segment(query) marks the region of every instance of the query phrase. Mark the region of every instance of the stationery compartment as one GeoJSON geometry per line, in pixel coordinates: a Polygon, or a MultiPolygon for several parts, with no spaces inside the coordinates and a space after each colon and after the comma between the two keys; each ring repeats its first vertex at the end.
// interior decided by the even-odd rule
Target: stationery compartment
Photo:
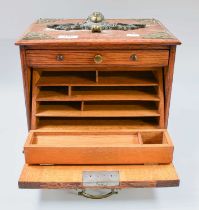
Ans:
{"type": "Polygon", "coordinates": [[[133,101],[78,101],[53,101],[55,102],[49,101],[38,102],[38,108],[36,113],[36,117],[43,117],[47,116],[56,117],[70,117],[68,116],[75,117],[125,117],[123,116],[130,117],[136,117],[141,116],[139,117],[152,116],[160,116],[159,112],[158,111],[158,103],[156,102],[151,102],[145,101],[147,102],[133,101]]]}
{"type": "Polygon", "coordinates": [[[98,71],[98,84],[104,84],[113,85],[115,84],[129,86],[158,86],[158,82],[153,73],[153,71],[98,71]]]}
{"type": "MultiPolygon", "coordinates": [[[[97,117],[101,118],[99,124],[107,126],[116,125],[121,120],[120,125],[132,128],[140,126],[163,127],[164,119],[163,111],[164,107],[164,103],[162,78],[162,73],[161,69],[151,70],[153,69],[148,68],[140,70],[136,69],[127,71],[114,71],[100,69],[94,70],[85,70],[79,71],[77,67],[74,71],[63,69],[34,69],[33,74],[33,93],[34,103],[32,103],[32,128],[35,129],[40,127],[44,122],[43,118],[48,117],[55,118],[50,120],[51,123],[62,121],[63,125],[68,124],[64,117],[85,118],[80,121],[87,125],[87,122],[91,122],[95,124],[98,119],[94,119],[97,117]],[[138,118],[136,119],[122,119],[124,117],[138,118]],[[58,117],[61,119],[54,119],[58,117]],[[150,119],[144,119],[150,117],[150,119]],[[109,117],[113,119],[108,119],[109,117]]],[[[72,122],[77,122],[77,125],[81,124],[79,119],[72,119],[72,122]]]]}
{"type": "Polygon", "coordinates": [[[31,131],[24,148],[26,163],[31,164],[132,164],[165,163],[170,163],[172,160],[173,146],[165,130],[158,131],[154,130],[142,131],[136,130],[129,132],[122,131],[118,132],[109,131],[109,132],[100,131],[98,132],[94,131],[72,132],[49,130],[51,131],[31,131]],[[161,141],[157,141],[157,136],[162,135],[161,141]],[[147,143],[146,139],[151,139],[147,143]],[[165,138],[163,143],[163,134],[165,138]]]}
{"type": "Polygon", "coordinates": [[[146,100],[159,101],[159,97],[158,97],[156,89],[153,87],[146,87],[148,88],[142,87],[122,87],[114,86],[116,87],[108,86],[97,86],[93,87],[73,87],[71,96],[71,100],[78,100],[76,99],[85,100],[146,100]]]}
{"type": "Polygon", "coordinates": [[[160,99],[157,93],[157,88],[153,87],[122,87],[114,86],[116,87],[108,86],[91,86],[87,87],[83,86],[68,87],[60,86],[59,87],[55,86],[51,86],[47,87],[40,87],[40,89],[39,93],[37,97],[37,101],[76,101],[83,100],[81,101],[103,100],[138,100],[147,101],[145,100],[152,101],[159,101],[160,99]]]}
{"type": "Polygon", "coordinates": [[[154,128],[158,128],[159,126],[159,117],[106,117],[37,117],[37,124],[36,129],[43,129],[47,130],[52,129],[61,130],[65,130],[70,131],[68,130],[76,131],[95,130],[99,131],[101,130],[112,131],[110,130],[119,131],[117,130],[131,131],[134,129],[154,128]]]}
{"type": "Polygon", "coordinates": [[[167,142],[166,138],[165,133],[161,132],[162,131],[159,131],[155,132],[141,132],[142,143],[145,144],[167,144],[167,142]]]}
{"type": "Polygon", "coordinates": [[[158,81],[153,74],[154,70],[147,70],[147,68],[144,69],[146,70],[138,71],[139,70],[133,71],[125,71],[127,70],[119,71],[112,71],[114,70],[109,71],[105,70],[94,70],[94,69],[89,71],[85,70],[80,71],[76,70],[72,71],[68,70],[58,70],[56,71],[52,69],[53,70],[45,70],[41,71],[39,81],[35,84],[38,86],[65,86],[69,85],[74,86],[107,86],[105,85],[112,86],[118,85],[123,86],[158,86],[158,81]]]}
{"type": "Polygon", "coordinates": [[[96,83],[96,71],[42,71],[40,77],[40,78],[36,85],[39,86],[58,86],[77,85],[91,85],[96,83]]]}

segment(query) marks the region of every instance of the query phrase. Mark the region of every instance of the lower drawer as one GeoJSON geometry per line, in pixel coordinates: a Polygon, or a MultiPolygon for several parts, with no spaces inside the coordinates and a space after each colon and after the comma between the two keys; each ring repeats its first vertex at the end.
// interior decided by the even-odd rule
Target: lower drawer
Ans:
{"type": "Polygon", "coordinates": [[[142,164],[165,163],[171,163],[173,158],[173,146],[169,136],[166,130],[136,130],[132,132],[93,132],[95,131],[86,132],[42,131],[31,131],[29,135],[24,148],[25,158],[27,164],[142,164]]]}

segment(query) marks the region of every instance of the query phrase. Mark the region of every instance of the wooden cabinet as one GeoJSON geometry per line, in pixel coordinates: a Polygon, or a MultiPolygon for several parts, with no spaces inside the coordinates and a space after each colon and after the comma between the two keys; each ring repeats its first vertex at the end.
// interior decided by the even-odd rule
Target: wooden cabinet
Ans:
{"type": "Polygon", "coordinates": [[[133,187],[156,187],[179,186],[179,180],[173,165],[173,145],[168,133],[167,128],[176,45],[181,44],[158,20],[116,20],[114,21],[134,24],[141,23],[145,24],[144,28],[133,30],[105,30],[100,33],[93,33],[89,30],[83,31],[47,30],[48,24],[65,24],[69,22],[75,23],[82,20],[55,20],[43,19],[34,23],[22,38],[16,42],[20,49],[24,87],[29,134],[24,147],[25,163],[19,182],[19,188],[51,188],[56,189],[65,188],[86,189],[90,187],[115,189],[133,187]],[[100,184],[95,180],[90,183],[84,176],[85,172],[103,172],[118,172],[118,181],[116,185],[100,184]]]}

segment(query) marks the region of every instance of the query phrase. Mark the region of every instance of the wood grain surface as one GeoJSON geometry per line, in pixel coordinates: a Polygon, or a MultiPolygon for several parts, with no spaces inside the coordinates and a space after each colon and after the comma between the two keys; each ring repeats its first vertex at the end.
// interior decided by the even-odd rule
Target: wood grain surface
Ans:
{"type": "MultiPolygon", "coordinates": [[[[69,31],[47,30],[47,22],[38,21],[32,24],[22,37],[15,43],[20,46],[20,50],[28,126],[31,131],[25,146],[25,157],[27,163],[24,167],[19,182],[19,188],[39,188],[50,189],[83,188],[82,177],[82,171],[93,170],[102,171],[117,170],[120,174],[120,184],[114,188],[143,187],[167,187],[179,185],[179,179],[172,164],[173,152],[173,145],[167,131],[162,132],[160,128],[167,128],[169,113],[176,47],[181,42],[167,30],[159,21],[154,19],[145,21],[147,27],[131,31],[104,31],[100,33],[92,33],[88,31],[69,31]],[[31,165],[32,163],[53,164],[72,164],[51,166],[31,165]],[[95,55],[101,55],[102,63],[96,63],[94,59],[95,55]],[[130,59],[133,53],[137,59],[130,59]],[[86,164],[104,164],[102,165],[84,165],[86,164]],[[147,131],[143,129],[158,129],[147,131]],[[35,37],[30,39],[32,33],[35,37]],[[61,55],[63,59],[57,59],[61,55]],[[134,163],[143,165],[131,165],[134,163]],[[85,164],[80,166],[75,164],[85,164]],[[87,134],[83,134],[86,130],[87,134]]],[[[122,19],[108,19],[110,23],[118,22],[127,23],[139,23],[144,20],[122,19]]],[[[75,23],[85,21],[82,19],[54,20],[53,23],[66,23],[71,22],[75,23]]]]}
{"type": "MultiPolygon", "coordinates": [[[[103,31],[102,33],[93,33],[90,31],[81,31],[73,30],[75,31],[53,30],[48,30],[47,26],[50,22],[44,23],[38,23],[38,21],[34,23],[28,28],[24,34],[16,43],[17,45],[36,46],[55,46],[57,47],[62,46],[73,47],[73,48],[89,46],[92,47],[100,46],[112,48],[116,47],[123,48],[131,47],[133,45],[177,45],[181,42],[162,25],[159,20],[151,19],[147,25],[146,23],[146,28],[142,28],[135,30],[122,31],[116,30],[103,31]],[[38,33],[41,35],[46,35],[49,37],[48,39],[42,38],[26,40],[24,38],[30,33],[38,33]],[[166,33],[166,37],[161,38],[157,36],[155,38],[149,36],[152,34],[158,34],[166,33]],[[59,38],[61,34],[62,37],[66,36],[68,38],[59,38]],[[133,36],[127,34],[138,34],[133,36]],[[74,34],[77,38],[73,38],[74,34]]],[[[132,24],[141,23],[143,19],[107,19],[106,21],[113,23],[118,22],[132,24]]],[[[84,22],[86,19],[62,19],[60,20],[54,21],[50,24],[57,24],[71,23],[84,22]]]]}
{"type": "Polygon", "coordinates": [[[171,163],[173,156],[173,145],[168,135],[165,130],[154,130],[127,132],[72,132],[74,133],[66,132],[56,132],[52,130],[47,132],[36,132],[30,133],[25,145],[24,148],[26,163],[31,164],[103,164],[128,164],[161,163],[171,163]],[[140,143],[138,138],[140,134],[140,143]]]}
{"type": "Polygon", "coordinates": [[[32,67],[46,67],[53,66],[60,67],[70,65],[83,65],[81,66],[87,65],[91,66],[110,65],[115,65],[146,66],[154,66],[152,67],[167,66],[168,62],[169,50],[140,50],[118,51],[107,51],[103,50],[93,51],[82,51],[84,50],[79,51],[57,50],[27,50],[26,53],[27,60],[27,64],[32,67]],[[95,63],[94,58],[97,55],[101,55],[102,59],[102,63],[95,63]],[[134,61],[130,59],[132,54],[137,55],[137,60],[134,61]],[[63,60],[58,60],[56,56],[61,56],[59,55],[63,56],[63,60]]]}
{"type": "Polygon", "coordinates": [[[129,188],[136,187],[134,188],[153,187],[171,187],[179,185],[179,179],[177,175],[174,167],[172,164],[160,165],[120,165],[86,166],[37,166],[29,165],[25,164],[20,177],[19,182],[19,187],[22,188],[50,189],[72,189],[83,188],[82,177],[82,171],[119,171],[120,177],[120,182],[119,186],[111,187],[105,186],[102,188],[129,188]]]}

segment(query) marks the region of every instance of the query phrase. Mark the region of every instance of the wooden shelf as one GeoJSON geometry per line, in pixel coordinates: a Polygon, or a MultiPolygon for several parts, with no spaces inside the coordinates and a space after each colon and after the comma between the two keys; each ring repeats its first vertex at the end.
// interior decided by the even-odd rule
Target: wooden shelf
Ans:
{"type": "Polygon", "coordinates": [[[120,103],[110,103],[112,102],[106,103],[98,103],[88,102],[84,104],[84,110],[81,110],[78,106],[78,104],[68,104],[62,105],[64,104],[48,105],[39,105],[38,112],[37,110],[36,116],[59,117],[125,117],[123,116],[130,117],[136,117],[140,116],[141,117],[160,116],[157,109],[149,104],[133,103],[126,103],[128,104],[123,103],[119,104],[120,103]]]}
{"type": "Polygon", "coordinates": [[[158,120],[154,117],[148,118],[150,117],[144,118],[113,118],[60,118],[44,117],[40,118],[39,117],[37,129],[43,129],[47,130],[52,129],[58,130],[75,131],[88,131],[92,130],[97,131],[119,131],[117,130],[124,131],[131,131],[135,129],[154,128],[159,128],[158,124],[158,120]]]}
{"type": "Polygon", "coordinates": [[[130,72],[126,71],[120,72],[99,72],[99,73],[95,75],[96,71],[86,72],[69,72],[65,71],[67,72],[45,72],[45,74],[44,75],[40,77],[39,81],[37,82],[37,86],[107,86],[105,85],[112,86],[118,86],[116,85],[123,86],[158,86],[158,83],[151,72],[130,72]]]}
{"type": "Polygon", "coordinates": [[[96,72],[94,71],[86,72],[88,71],[74,71],[76,72],[67,71],[61,72],[63,71],[43,71],[36,85],[39,86],[65,86],[72,85],[76,86],[77,85],[81,86],[85,85],[94,84],[96,83],[96,72]]]}
{"type": "Polygon", "coordinates": [[[160,100],[155,91],[147,89],[128,89],[124,90],[114,89],[116,90],[111,89],[95,90],[83,89],[83,86],[82,89],[77,89],[72,90],[72,94],[71,96],[67,95],[67,91],[53,90],[41,90],[38,95],[36,100],[39,101],[87,101],[106,100],[130,100],[151,101],[158,101],[160,100]]]}
{"type": "Polygon", "coordinates": [[[111,85],[128,86],[158,86],[158,82],[157,81],[153,75],[152,72],[130,72],[126,71],[118,72],[111,72],[105,71],[107,72],[101,72],[99,71],[98,85],[106,85],[113,86],[111,85]]]}
{"type": "Polygon", "coordinates": [[[159,109],[161,99],[159,93],[160,81],[156,74],[153,70],[149,71],[102,71],[98,70],[86,71],[49,71],[40,71],[35,84],[37,91],[35,95],[36,104],[36,108],[32,115],[33,119],[32,123],[35,125],[34,129],[41,127],[47,128],[51,123],[54,128],[58,127],[60,128],[77,130],[82,128],[87,129],[93,129],[92,125],[104,129],[121,129],[147,128],[157,128],[160,124],[161,113],[159,109]],[[68,118],[71,118],[69,122],[68,118]]]}

